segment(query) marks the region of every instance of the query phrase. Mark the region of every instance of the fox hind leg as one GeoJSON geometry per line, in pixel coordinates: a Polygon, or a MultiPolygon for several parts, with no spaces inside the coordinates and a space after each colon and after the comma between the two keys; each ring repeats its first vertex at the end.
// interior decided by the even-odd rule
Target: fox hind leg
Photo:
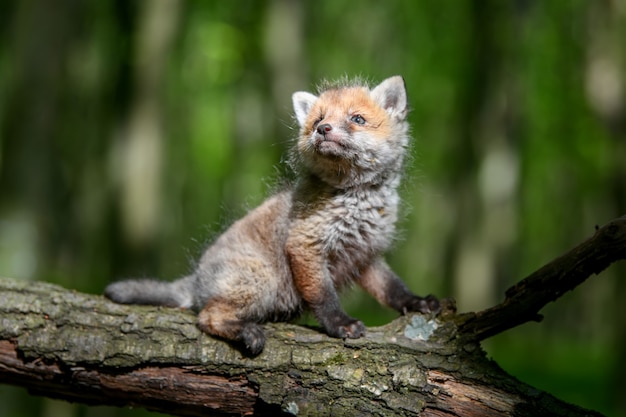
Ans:
{"type": "Polygon", "coordinates": [[[247,351],[254,356],[261,353],[265,344],[265,335],[262,326],[253,321],[248,321],[240,319],[237,314],[238,310],[232,306],[232,302],[216,299],[211,299],[201,311],[198,316],[198,327],[204,332],[211,335],[217,336],[230,341],[243,343],[247,351]]]}

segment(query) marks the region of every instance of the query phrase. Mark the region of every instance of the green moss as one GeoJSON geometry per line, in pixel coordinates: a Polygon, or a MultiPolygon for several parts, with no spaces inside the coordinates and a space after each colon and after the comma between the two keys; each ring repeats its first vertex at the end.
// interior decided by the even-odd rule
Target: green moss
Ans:
{"type": "Polygon", "coordinates": [[[347,358],[344,352],[338,352],[338,353],[325,361],[323,365],[326,366],[341,366],[345,364],[347,360],[347,358]]]}

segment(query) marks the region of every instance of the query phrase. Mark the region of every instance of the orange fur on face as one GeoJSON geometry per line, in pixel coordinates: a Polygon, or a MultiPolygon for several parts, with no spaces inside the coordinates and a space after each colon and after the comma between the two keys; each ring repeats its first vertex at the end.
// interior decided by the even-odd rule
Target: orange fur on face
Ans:
{"type": "Polygon", "coordinates": [[[391,136],[391,129],[389,117],[385,110],[375,103],[367,89],[362,87],[349,87],[351,88],[336,89],[323,92],[312,108],[309,114],[303,136],[310,136],[318,124],[329,123],[335,128],[346,126],[348,131],[367,131],[370,136],[383,140],[391,136]],[[360,125],[350,121],[350,116],[361,115],[367,123],[360,125]]]}

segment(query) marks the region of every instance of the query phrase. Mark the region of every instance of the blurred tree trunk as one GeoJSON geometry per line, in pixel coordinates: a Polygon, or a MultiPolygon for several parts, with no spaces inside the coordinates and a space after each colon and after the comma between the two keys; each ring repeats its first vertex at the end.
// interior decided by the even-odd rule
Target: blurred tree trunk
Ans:
{"type": "Polygon", "coordinates": [[[15,6],[16,20],[21,23],[12,27],[12,36],[6,46],[13,50],[14,79],[3,97],[5,112],[0,133],[1,141],[0,188],[5,197],[10,195],[14,205],[28,208],[28,216],[32,218],[41,237],[36,249],[42,265],[54,265],[71,243],[71,231],[55,221],[65,215],[65,205],[68,192],[63,180],[62,168],[59,162],[63,151],[59,149],[57,133],[62,129],[62,102],[63,84],[59,81],[64,79],[66,69],[64,65],[70,52],[71,43],[76,34],[76,26],[72,22],[80,19],[80,1],[58,1],[54,7],[44,7],[31,1],[19,2],[15,6]]]}
{"type": "Polygon", "coordinates": [[[488,1],[472,1],[468,11],[469,32],[464,34],[465,56],[457,58],[465,76],[458,82],[453,119],[458,154],[455,163],[451,164],[446,175],[452,196],[455,200],[452,233],[448,235],[447,249],[449,260],[445,261],[447,279],[453,282],[454,293],[462,309],[473,310],[484,308],[493,303],[502,282],[511,283],[511,276],[501,276],[509,271],[499,266],[509,264],[508,254],[515,237],[518,171],[515,124],[515,98],[502,95],[503,90],[512,95],[511,67],[506,66],[515,17],[507,3],[488,1]]]}
{"type": "Polygon", "coordinates": [[[123,231],[131,248],[153,250],[161,216],[163,156],[165,126],[164,121],[164,94],[167,83],[166,77],[178,24],[178,19],[182,2],[178,0],[162,0],[158,1],[139,3],[140,7],[137,31],[134,40],[134,54],[132,80],[133,92],[126,124],[117,146],[114,165],[119,167],[117,179],[121,195],[120,199],[123,231]]]}
{"type": "MultiPolygon", "coordinates": [[[[607,2],[591,4],[587,18],[588,32],[586,64],[586,90],[589,103],[596,116],[613,139],[611,143],[613,162],[610,166],[614,167],[609,176],[612,190],[612,198],[615,212],[626,212],[626,55],[623,48],[623,40],[626,32],[620,22],[625,20],[616,3],[607,2]]],[[[626,326],[614,321],[614,349],[617,359],[612,376],[613,397],[615,402],[614,408],[617,415],[626,415],[626,398],[623,394],[626,390],[626,349],[626,326]]],[[[626,317],[626,304],[624,300],[626,293],[626,266],[620,264],[616,266],[612,304],[614,308],[613,317],[626,317]]]]}

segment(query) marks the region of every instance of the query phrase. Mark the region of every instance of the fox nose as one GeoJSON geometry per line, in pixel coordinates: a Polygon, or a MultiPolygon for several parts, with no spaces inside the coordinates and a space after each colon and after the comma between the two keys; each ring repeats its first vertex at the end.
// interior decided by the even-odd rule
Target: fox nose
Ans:
{"type": "Polygon", "coordinates": [[[331,131],[332,131],[332,127],[330,124],[326,123],[324,124],[322,124],[317,127],[317,132],[322,135],[325,135],[331,131]]]}

